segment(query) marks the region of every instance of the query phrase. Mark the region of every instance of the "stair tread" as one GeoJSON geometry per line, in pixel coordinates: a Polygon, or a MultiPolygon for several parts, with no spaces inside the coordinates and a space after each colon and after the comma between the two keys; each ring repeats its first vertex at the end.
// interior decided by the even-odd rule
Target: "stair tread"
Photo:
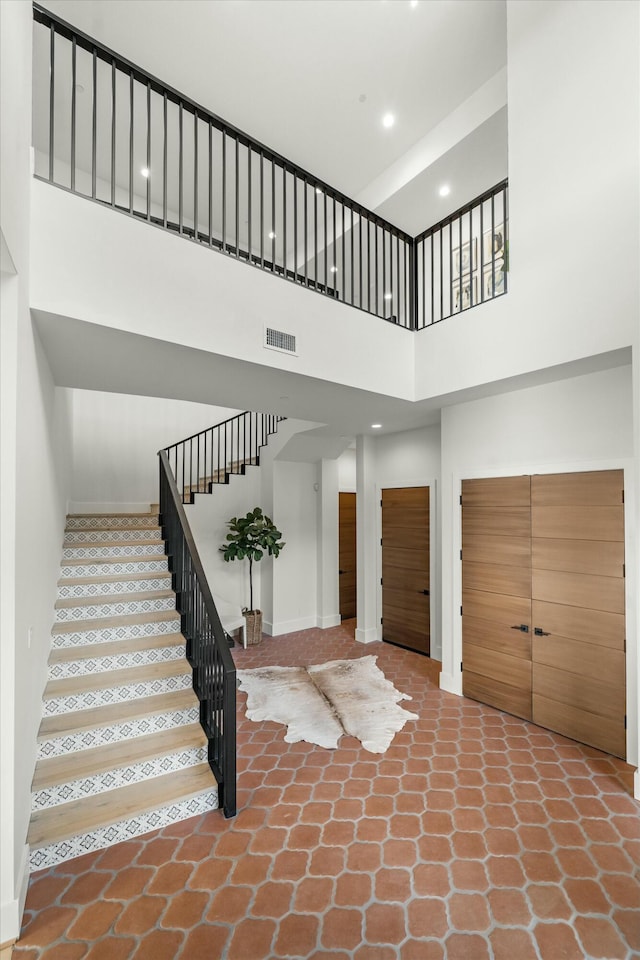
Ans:
{"type": "Polygon", "coordinates": [[[50,665],[62,662],[90,659],[162,648],[185,645],[185,637],[180,633],[174,633],[123,640],[118,640],[106,643],[85,645],[73,647],[58,647],[51,650],[49,658],[50,665]]]}
{"type": "Polygon", "coordinates": [[[43,696],[44,700],[88,692],[94,690],[100,690],[191,673],[192,669],[189,662],[185,659],[165,661],[116,670],[80,675],[80,676],[49,681],[45,688],[43,696]]]}
{"type": "Polygon", "coordinates": [[[67,609],[88,607],[97,605],[120,604],[124,602],[133,602],[143,600],[163,599],[175,597],[174,591],[170,589],[162,589],[164,590],[144,591],[127,593],[114,595],[115,594],[108,594],[89,597],[66,598],[57,600],[55,605],[55,609],[67,609]]]}
{"type": "Polygon", "coordinates": [[[32,815],[27,841],[32,848],[39,848],[127,818],[216,788],[215,780],[207,762],[172,773],[131,785],[36,812],[32,815]]]}
{"type": "Polygon", "coordinates": [[[91,533],[96,532],[130,531],[145,530],[160,530],[160,526],[156,519],[156,522],[150,522],[147,524],[133,524],[129,526],[120,524],[115,524],[93,525],[89,527],[65,527],[65,533],[76,533],[86,531],[91,533]]]}
{"type": "Polygon", "coordinates": [[[194,723],[167,730],[95,748],[72,752],[64,756],[41,760],[36,765],[32,787],[33,791],[86,777],[145,760],[171,753],[182,748],[206,745],[207,738],[199,723],[194,723]]]}
{"type": "Polygon", "coordinates": [[[198,706],[198,700],[191,687],[180,690],[121,702],[58,715],[42,719],[38,735],[39,741],[89,729],[111,725],[142,717],[163,713],[170,713],[198,706]]]}
{"type": "Polygon", "coordinates": [[[52,629],[52,634],[57,635],[69,633],[86,632],[108,628],[115,628],[120,626],[137,625],[148,623],[156,623],[174,619],[179,621],[179,614],[174,610],[166,610],[164,611],[153,611],[145,613],[131,614],[63,623],[56,624],[52,629]]]}
{"type": "MultiPolygon", "coordinates": [[[[85,540],[65,541],[63,545],[64,549],[77,549],[89,547],[98,548],[102,549],[112,547],[160,545],[165,541],[160,537],[155,538],[123,540],[102,540],[98,541],[90,540],[85,540]]],[[[73,531],[77,533],[82,531],[73,531]]]]}
{"type": "Polygon", "coordinates": [[[67,514],[67,518],[89,519],[95,517],[132,518],[153,517],[157,517],[157,511],[151,510],[148,512],[143,512],[135,513],[131,512],[117,513],[110,512],[88,513],[73,513],[67,514]]]}
{"type": "Polygon", "coordinates": [[[143,583],[147,580],[158,579],[164,577],[170,577],[169,571],[147,571],[139,573],[126,573],[114,574],[102,576],[64,578],[58,579],[58,586],[63,586],[86,585],[92,584],[96,585],[123,582],[139,582],[143,583]]]}

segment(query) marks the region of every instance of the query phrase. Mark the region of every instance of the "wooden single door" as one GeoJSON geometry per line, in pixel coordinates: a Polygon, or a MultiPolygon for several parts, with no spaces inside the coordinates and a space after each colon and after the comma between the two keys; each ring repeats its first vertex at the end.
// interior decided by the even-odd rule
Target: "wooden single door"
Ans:
{"type": "Polygon", "coordinates": [[[339,605],[340,615],[342,620],[355,618],[357,609],[356,578],[356,493],[340,493],[339,494],[339,605]]]}
{"type": "Polygon", "coordinates": [[[622,471],[602,471],[587,473],[532,476],[532,508],[533,722],[622,758],[626,757],[625,708],[624,509],[622,471]]]}
{"type": "Polygon", "coordinates": [[[530,477],[517,477],[464,480],[462,485],[462,616],[463,694],[523,718],[531,720],[531,544],[530,477]]]}
{"type": "Polygon", "coordinates": [[[384,489],[382,495],[382,632],[383,640],[429,655],[430,651],[430,512],[429,487],[419,487],[384,489]]]}

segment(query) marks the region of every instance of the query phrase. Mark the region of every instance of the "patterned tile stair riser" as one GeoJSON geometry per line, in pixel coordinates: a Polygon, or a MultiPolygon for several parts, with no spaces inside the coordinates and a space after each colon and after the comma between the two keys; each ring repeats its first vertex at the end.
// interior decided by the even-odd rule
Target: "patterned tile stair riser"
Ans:
{"type": "Polygon", "coordinates": [[[56,648],[79,646],[90,644],[106,643],[121,640],[134,639],[140,637],[174,633],[180,630],[180,620],[177,616],[162,620],[155,620],[143,623],[125,624],[115,627],[109,627],[99,628],[87,631],[53,633],[52,645],[56,648]]]}
{"type": "Polygon", "coordinates": [[[126,576],[130,574],[157,573],[166,572],[168,568],[166,556],[154,557],[143,559],[123,559],[112,561],[107,559],[97,560],[93,559],[63,563],[60,572],[61,579],[68,579],[111,576],[126,576]]]}
{"type": "Polygon", "coordinates": [[[99,531],[91,530],[65,530],[64,545],[85,544],[115,543],[131,541],[151,541],[161,539],[161,532],[159,528],[151,529],[137,529],[103,530],[99,531]]]}
{"type": "Polygon", "coordinates": [[[152,599],[127,600],[126,597],[114,598],[112,602],[80,606],[65,607],[56,609],[55,619],[57,623],[63,623],[73,621],[80,623],[84,620],[88,620],[138,614],[156,611],[168,611],[175,610],[175,596],[172,592],[171,596],[152,599]]]}
{"type": "Polygon", "coordinates": [[[158,527],[158,516],[154,514],[144,514],[140,515],[132,514],[117,516],[93,515],[71,515],[67,517],[66,526],[67,530],[76,529],[92,529],[106,527],[110,528],[135,527],[158,527]]]}
{"type": "Polygon", "coordinates": [[[199,722],[199,711],[195,698],[192,706],[180,710],[132,719],[119,724],[115,723],[90,729],[80,730],[58,736],[41,739],[38,744],[37,760],[41,760],[65,756],[71,753],[94,748],[103,747],[114,743],[126,741],[141,736],[149,735],[199,722]]]}
{"type": "Polygon", "coordinates": [[[133,838],[200,814],[206,813],[218,807],[217,790],[213,790],[127,819],[50,845],[33,849],[30,854],[30,865],[32,872],[48,868],[62,862],[133,838]]]}
{"type": "MultiPolygon", "coordinates": [[[[57,598],[63,600],[109,596],[117,596],[121,594],[134,593],[138,591],[155,591],[170,590],[172,586],[171,576],[167,572],[163,577],[159,573],[137,574],[135,579],[116,579],[112,581],[87,583],[58,583],[57,598]]],[[[94,576],[99,577],[108,575],[95,573],[94,576]]],[[[74,579],[83,579],[82,575],[78,574],[74,579]]]]}
{"type": "Polygon", "coordinates": [[[167,773],[174,772],[199,764],[207,762],[207,744],[184,749],[179,749],[162,756],[123,766],[90,776],[43,788],[35,791],[32,795],[32,810],[40,810],[128,785],[141,782],[167,773]]]}
{"type": "Polygon", "coordinates": [[[160,663],[171,661],[183,661],[185,656],[184,644],[177,644],[172,646],[152,648],[148,650],[117,654],[110,656],[86,658],[76,660],[62,661],[48,665],[48,679],[55,680],[136,667],[143,664],[160,663]]]}
{"type": "Polygon", "coordinates": [[[45,699],[43,705],[43,717],[50,717],[112,704],[119,703],[183,689],[189,689],[192,685],[192,676],[190,670],[181,675],[112,687],[102,690],[96,690],[45,699]]]}
{"type": "Polygon", "coordinates": [[[111,546],[102,546],[98,544],[85,546],[71,546],[63,548],[63,559],[82,559],[111,558],[124,558],[158,556],[164,556],[165,550],[164,542],[159,542],[155,541],[133,544],[122,544],[111,546]]]}

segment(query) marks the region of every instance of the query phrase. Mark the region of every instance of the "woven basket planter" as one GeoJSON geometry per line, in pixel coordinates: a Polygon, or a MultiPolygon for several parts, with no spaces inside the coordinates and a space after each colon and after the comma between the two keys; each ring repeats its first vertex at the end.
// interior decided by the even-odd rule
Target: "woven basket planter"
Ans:
{"type": "Polygon", "coordinates": [[[262,643],[262,613],[259,609],[254,611],[247,611],[243,613],[246,621],[246,640],[247,646],[256,645],[262,643]]]}

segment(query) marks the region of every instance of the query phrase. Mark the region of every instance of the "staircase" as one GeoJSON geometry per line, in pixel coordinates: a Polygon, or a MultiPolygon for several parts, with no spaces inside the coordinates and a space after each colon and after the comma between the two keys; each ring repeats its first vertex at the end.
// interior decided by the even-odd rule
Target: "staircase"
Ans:
{"type": "Polygon", "coordinates": [[[70,515],[67,520],[47,685],[44,692],[43,715],[38,738],[38,756],[32,788],[32,815],[28,839],[34,871],[218,807],[218,788],[207,761],[207,740],[199,722],[199,705],[192,688],[191,668],[185,657],[185,646],[157,515],[150,514],[70,515]]]}

